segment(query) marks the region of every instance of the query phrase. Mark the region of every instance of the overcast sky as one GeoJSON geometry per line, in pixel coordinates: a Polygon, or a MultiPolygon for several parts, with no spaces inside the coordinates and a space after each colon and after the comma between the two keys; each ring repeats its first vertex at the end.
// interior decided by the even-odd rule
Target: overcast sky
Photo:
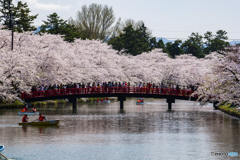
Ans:
{"type": "MultiPolygon", "coordinates": [[[[144,21],[145,25],[152,31],[152,36],[168,38],[186,38],[191,35],[192,32],[197,32],[203,35],[206,31],[211,31],[215,34],[217,30],[221,29],[227,31],[229,39],[234,40],[240,40],[240,22],[239,18],[240,14],[240,0],[21,0],[27,3],[33,14],[40,14],[35,22],[35,26],[38,26],[42,24],[42,20],[46,20],[48,15],[56,12],[62,19],[66,20],[70,17],[75,18],[77,11],[80,10],[82,5],[88,5],[94,3],[111,6],[115,14],[116,19],[121,18],[123,21],[130,18],[136,21],[140,20],[144,21]]],[[[15,4],[18,0],[13,0],[15,4]]]]}

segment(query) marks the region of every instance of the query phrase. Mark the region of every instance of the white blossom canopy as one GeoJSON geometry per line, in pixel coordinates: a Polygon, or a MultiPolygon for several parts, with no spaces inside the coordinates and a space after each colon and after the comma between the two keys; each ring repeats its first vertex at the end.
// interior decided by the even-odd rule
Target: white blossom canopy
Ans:
{"type": "Polygon", "coordinates": [[[206,59],[210,59],[212,64],[211,70],[212,72],[205,75],[205,77],[201,85],[196,93],[197,94],[201,95],[200,97],[204,101],[212,100],[215,101],[219,102],[219,104],[222,102],[226,102],[236,104],[240,104],[240,49],[237,47],[231,47],[232,51],[230,52],[226,52],[222,55],[215,53],[213,53],[206,57],[206,59]]]}
{"type": "Polygon", "coordinates": [[[131,84],[136,84],[140,82],[165,83],[172,83],[181,85],[196,84],[202,84],[207,83],[205,79],[206,75],[212,74],[211,69],[212,61],[217,61],[214,58],[198,59],[190,55],[182,55],[172,59],[160,49],[155,49],[149,53],[145,53],[135,56],[119,53],[106,44],[96,40],[82,40],[78,39],[72,43],[64,42],[60,35],[51,35],[47,34],[41,35],[35,35],[29,32],[21,33],[14,33],[14,48],[11,52],[11,32],[6,30],[0,30],[0,99],[13,99],[17,98],[17,93],[25,91],[30,91],[31,86],[37,86],[53,84],[67,83],[107,81],[122,82],[122,81],[131,82],[131,84]]]}

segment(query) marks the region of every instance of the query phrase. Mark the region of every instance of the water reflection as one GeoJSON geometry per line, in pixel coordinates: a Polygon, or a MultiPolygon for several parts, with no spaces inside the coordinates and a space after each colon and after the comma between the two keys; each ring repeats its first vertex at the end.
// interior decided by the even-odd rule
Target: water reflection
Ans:
{"type": "Polygon", "coordinates": [[[22,128],[23,133],[27,133],[28,131],[31,132],[34,130],[32,129],[37,130],[39,131],[39,134],[43,134],[47,132],[49,130],[53,129],[57,129],[60,127],[56,125],[57,126],[46,126],[48,125],[42,126],[36,126],[32,125],[32,126],[23,125],[22,128]],[[29,129],[30,127],[31,129],[29,129]]]}
{"type": "Polygon", "coordinates": [[[73,108],[72,111],[73,114],[76,114],[77,112],[77,108],[73,108]]]}
{"type": "MultiPolygon", "coordinates": [[[[10,157],[19,157],[22,159],[34,159],[35,153],[41,155],[41,159],[103,159],[177,159],[226,159],[229,157],[211,157],[211,152],[221,151],[222,152],[236,152],[240,153],[240,146],[238,142],[240,141],[240,124],[239,119],[229,116],[213,109],[211,105],[201,107],[191,102],[186,101],[182,102],[178,101],[172,107],[173,111],[167,111],[167,104],[165,100],[151,99],[145,99],[147,104],[140,106],[135,104],[135,99],[124,102],[124,111],[120,112],[119,102],[114,102],[107,105],[83,104],[78,104],[77,109],[73,109],[71,104],[56,105],[39,108],[37,109],[49,119],[60,119],[59,126],[18,126],[17,122],[21,121],[21,117],[17,115],[17,111],[12,110],[4,111],[0,119],[0,134],[1,132],[0,142],[9,148],[4,153],[10,157]],[[30,151],[23,153],[20,146],[24,146],[24,149],[30,151]]],[[[34,120],[37,116],[31,118],[34,120]]]]}
{"type": "Polygon", "coordinates": [[[121,109],[117,111],[119,112],[117,113],[125,114],[126,112],[126,110],[122,109],[121,109]]]}

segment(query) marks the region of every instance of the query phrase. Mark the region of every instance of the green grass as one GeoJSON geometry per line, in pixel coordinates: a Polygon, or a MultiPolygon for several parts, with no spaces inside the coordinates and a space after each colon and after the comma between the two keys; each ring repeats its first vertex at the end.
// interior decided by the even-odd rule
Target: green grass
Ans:
{"type": "Polygon", "coordinates": [[[43,102],[45,101],[41,102],[40,101],[38,102],[33,102],[32,105],[35,106],[40,106],[47,105],[47,102],[43,102]]]}
{"type": "Polygon", "coordinates": [[[80,98],[79,97],[78,102],[84,102],[84,100],[80,98]]]}
{"type": "MultiPolygon", "coordinates": [[[[68,103],[68,100],[62,99],[64,100],[57,100],[43,101],[33,102],[32,105],[35,106],[43,106],[47,105],[51,104],[49,105],[54,105],[68,103]]],[[[78,101],[79,102],[85,102],[83,100],[79,98],[78,101]]]]}
{"type": "Polygon", "coordinates": [[[231,107],[231,104],[222,104],[218,106],[219,110],[220,110],[230,115],[240,118],[240,110],[236,109],[238,107],[231,107]]]}
{"type": "MultiPolygon", "coordinates": [[[[87,97],[86,102],[95,102],[97,100],[101,100],[101,99],[105,100],[106,97],[99,97],[95,98],[88,98],[87,97]]],[[[108,98],[108,100],[115,100],[115,98],[108,98]]]]}
{"type": "Polygon", "coordinates": [[[17,100],[13,101],[15,102],[9,102],[1,101],[0,104],[0,108],[11,108],[9,109],[14,108],[21,108],[25,106],[25,103],[21,102],[17,100]]]}
{"type": "Polygon", "coordinates": [[[33,102],[32,105],[35,106],[43,106],[51,104],[49,105],[55,105],[69,102],[66,100],[51,100],[49,101],[43,101],[33,102]]]}
{"type": "MultiPolygon", "coordinates": [[[[23,108],[26,104],[22,102],[18,101],[10,102],[4,101],[0,101],[0,110],[1,108],[4,109],[10,109],[23,108]]],[[[31,106],[39,107],[39,106],[43,107],[49,105],[49,104],[51,105],[55,105],[59,104],[68,103],[68,100],[64,99],[62,100],[57,100],[43,101],[33,102],[32,101],[31,106]]],[[[86,100],[88,101],[86,102],[95,102],[93,101],[100,98],[91,98],[86,100]]],[[[79,98],[78,101],[79,102],[84,102],[84,100],[79,98]]]]}

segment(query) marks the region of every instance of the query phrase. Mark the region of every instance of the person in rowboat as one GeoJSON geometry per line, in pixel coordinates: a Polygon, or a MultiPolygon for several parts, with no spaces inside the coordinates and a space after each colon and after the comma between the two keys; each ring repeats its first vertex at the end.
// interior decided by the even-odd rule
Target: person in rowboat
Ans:
{"type": "Polygon", "coordinates": [[[21,112],[28,112],[28,106],[26,105],[22,110],[21,108],[21,112]]]}
{"type": "Polygon", "coordinates": [[[24,115],[22,119],[22,122],[29,122],[29,117],[28,119],[27,115],[24,115]]]}
{"type": "Polygon", "coordinates": [[[25,112],[28,112],[28,106],[27,104],[24,108],[25,112]]]}
{"type": "Polygon", "coordinates": [[[36,112],[36,108],[34,106],[32,109],[32,112],[36,112]]]}
{"type": "Polygon", "coordinates": [[[39,116],[39,121],[47,121],[46,117],[44,116],[40,113],[39,116]]]}

